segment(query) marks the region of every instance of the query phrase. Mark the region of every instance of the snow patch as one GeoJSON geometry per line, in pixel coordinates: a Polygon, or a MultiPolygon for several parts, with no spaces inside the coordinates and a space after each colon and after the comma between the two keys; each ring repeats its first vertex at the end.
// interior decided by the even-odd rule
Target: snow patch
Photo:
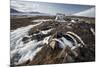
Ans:
{"type": "Polygon", "coordinates": [[[73,47],[73,43],[72,42],[68,40],[63,37],[61,39],[65,45],[70,47],[71,49],[73,47]]]}
{"type": "Polygon", "coordinates": [[[31,40],[27,43],[24,44],[22,40],[24,37],[29,37],[29,38],[32,36],[28,36],[28,32],[30,29],[43,23],[44,22],[41,22],[34,25],[30,25],[25,27],[22,27],[12,31],[11,34],[10,38],[11,36],[11,59],[18,54],[20,55],[19,59],[17,59],[18,58],[17,57],[13,59],[16,59],[19,61],[18,62],[14,62],[14,64],[19,64],[24,62],[28,60],[32,60],[33,58],[36,54],[41,48],[41,46],[43,43],[42,41],[37,42],[37,40],[35,40],[31,41],[31,40]],[[40,47],[38,47],[39,45],[40,47]]]}
{"type": "Polygon", "coordinates": [[[31,21],[33,22],[42,22],[53,21],[52,19],[38,19],[36,20],[31,21]]]}

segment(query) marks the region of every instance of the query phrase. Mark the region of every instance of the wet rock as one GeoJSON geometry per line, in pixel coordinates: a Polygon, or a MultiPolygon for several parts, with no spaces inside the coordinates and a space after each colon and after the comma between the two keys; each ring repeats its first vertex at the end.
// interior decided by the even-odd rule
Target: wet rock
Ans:
{"type": "Polygon", "coordinates": [[[21,40],[25,43],[26,43],[30,41],[29,39],[31,39],[29,37],[25,37],[21,40]]]}

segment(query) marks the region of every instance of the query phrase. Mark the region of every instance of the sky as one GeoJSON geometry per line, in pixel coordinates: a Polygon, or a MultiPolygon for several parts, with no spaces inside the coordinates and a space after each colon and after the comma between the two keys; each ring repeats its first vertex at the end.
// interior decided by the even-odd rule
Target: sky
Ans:
{"type": "Polygon", "coordinates": [[[86,10],[73,14],[76,16],[80,16],[91,17],[95,17],[95,8],[91,8],[86,10]]]}
{"type": "Polygon", "coordinates": [[[80,5],[68,4],[54,3],[39,2],[34,1],[30,1],[16,0],[11,0],[11,6],[10,4],[11,8],[12,8],[22,12],[38,12],[50,14],[56,15],[54,14],[58,13],[62,13],[68,15],[69,15],[83,11],[94,7],[93,5],[80,5]]]}

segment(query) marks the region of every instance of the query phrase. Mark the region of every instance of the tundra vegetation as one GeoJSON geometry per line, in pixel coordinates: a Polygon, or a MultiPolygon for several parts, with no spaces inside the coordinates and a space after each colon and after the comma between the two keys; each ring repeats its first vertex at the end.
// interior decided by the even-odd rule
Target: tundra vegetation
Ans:
{"type": "Polygon", "coordinates": [[[50,64],[69,63],[82,62],[86,62],[95,61],[95,18],[84,17],[72,16],[65,16],[61,18],[58,16],[35,16],[33,17],[29,17],[19,18],[15,17],[11,18],[11,54],[11,66],[15,66],[15,65],[19,66],[24,65],[33,65],[50,64]],[[60,20],[58,19],[59,17],[60,19],[60,20]]]}

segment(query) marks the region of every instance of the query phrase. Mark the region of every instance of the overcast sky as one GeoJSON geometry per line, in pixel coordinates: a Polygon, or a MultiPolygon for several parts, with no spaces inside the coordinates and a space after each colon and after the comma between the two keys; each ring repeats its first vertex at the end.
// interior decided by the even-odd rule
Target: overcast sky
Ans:
{"type": "Polygon", "coordinates": [[[52,14],[61,13],[65,13],[63,14],[69,15],[83,11],[94,7],[93,5],[89,6],[91,5],[79,5],[69,4],[65,4],[51,3],[41,2],[29,1],[15,0],[11,0],[11,8],[15,9],[22,12],[38,12],[52,14]]]}

